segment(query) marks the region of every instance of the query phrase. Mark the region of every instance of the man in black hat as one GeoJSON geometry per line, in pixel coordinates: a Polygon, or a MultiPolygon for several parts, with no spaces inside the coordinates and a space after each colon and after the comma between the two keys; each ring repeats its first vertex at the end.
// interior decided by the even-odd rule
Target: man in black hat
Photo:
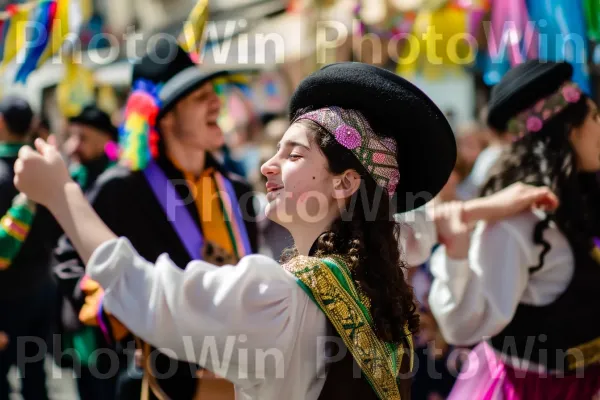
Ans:
{"type": "MultiPolygon", "coordinates": [[[[58,305],[59,319],[57,323],[60,341],[60,351],[55,351],[57,363],[64,368],[74,368],[76,372],[78,393],[81,400],[112,398],[115,395],[117,376],[100,379],[91,372],[96,371],[104,375],[111,369],[111,362],[107,359],[100,357],[94,360],[89,354],[98,349],[110,347],[102,337],[102,333],[97,328],[85,326],[78,319],[79,306],[85,299],[81,287],[84,269],[78,266],[67,263],[60,263],[53,268],[59,291],[58,305]],[[77,358],[69,359],[62,355],[69,351],[77,358]]],[[[86,105],[80,113],[68,119],[68,138],[64,146],[72,162],[70,169],[71,176],[80,186],[84,192],[89,190],[101,174],[116,163],[109,156],[111,145],[115,146],[118,139],[118,130],[112,123],[109,115],[94,105],[86,105]]],[[[60,240],[59,247],[69,247],[68,240],[64,235],[60,240]]]]}
{"type": "MultiPolygon", "coordinates": [[[[213,79],[224,77],[224,73],[207,74],[202,72],[186,52],[171,40],[163,40],[133,68],[132,80],[134,89],[127,104],[121,153],[123,166],[113,167],[100,177],[87,196],[103,220],[114,232],[132,239],[146,259],[156,260],[161,253],[169,253],[175,263],[183,268],[193,259],[205,259],[218,264],[231,263],[257,249],[257,230],[250,186],[236,176],[226,171],[211,157],[210,152],[219,149],[224,143],[223,133],[217,123],[221,103],[213,88],[213,79]],[[145,117],[145,124],[135,124],[145,117]],[[147,131],[139,130],[140,126],[147,127],[147,131]],[[228,199],[220,198],[225,193],[228,199]]],[[[150,396],[177,399],[190,399],[212,387],[220,393],[233,394],[233,387],[221,379],[197,380],[197,366],[175,361],[154,351],[144,366],[144,384],[149,386],[150,396]]],[[[87,324],[99,326],[107,337],[121,342],[131,336],[121,323],[102,311],[102,289],[88,280],[83,285],[87,298],[79,303],[79,318],[87,324]]],[[[84,266],[69,241],[62,243],[56,254],[62,264],[84,266]]],[[[145,358],[150,355],[148,346],[142,344],[145,358]]],[[[119,393],[120,398],[131,398],[129,394],[119,393]]],[[[131,293],[133,300],[137,293],[131,293]]]]}
{"type": "Polygon", "coordinates": [[[82,187],[84,191],[91,187],[97,178],[111,163],[107,150],[111,143],[118,143],[118,130],[112,123],[109,115],[94,105],[88,105],[82,110],[80,114],[69,119],[68,130],[68,137],[65,147],[74,164],[74,169],[75,179],[82,187]]]}
{"type": "Polygon", "coordinates": [[[14,364],[20,368],[22,377],[21,392],[25,399],[47,399],[45,366],[46,340],[49,335],[52,322],[52,301],[54,289],[49,268],[52,248],[60,232],[50,213],[43,207],[34,205],[24,196],[19,194],[13,183],[14,171],[13,166],[17,158],[19,149],[28,142],[33,118],[33,113],[27,101],[18,97],[6,96],[0,102],[0,332],[3,332],[4,344],[0,352],[0,399],[4,400],[9,398],[10,390],[7,380],[8,371],[14,364]]]}

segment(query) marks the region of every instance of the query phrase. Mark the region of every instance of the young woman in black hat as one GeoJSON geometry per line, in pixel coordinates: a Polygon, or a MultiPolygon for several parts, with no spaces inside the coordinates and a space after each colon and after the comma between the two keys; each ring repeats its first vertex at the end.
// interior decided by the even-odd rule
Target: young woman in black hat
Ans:
{"type": "MultiPolygon", "coordinates": [[[[450,397],[455,399],[590,399],[600,394],[600,311],[596,294],[600,283],[600,191],[596,174],[600,171],[600,117],[597,106],[571,81],[572,67],[567,64],[532,60],[510,71],[492,91],[488,122],[492,128],[514,134],[515,142],[501,157],[483,189],[483,195],[493,194],[517,182],[550,188],[559,198],[559,206],[554,213],[528,212],[491,224],[481,224],[475,230],[470,245],[467,231],[453,228],[443,222],[438,225],[438,233],[449,237],[448,244],[433,255],[432,269],[435,279],[430,294],[430,305],[447,340],[456,345],[474,345],[484,340],[472,353],[450,397]]],[[[457,206],[449,215],[460,211],[457,206]]]]}
{"type": "Polygon", "coordinates": [[[292,124],[280,142],[276,154],[261,167],[267,179],[268,217],[287,228],[294,238],[295,248],[282,265],[267,257],[255,255],[243,258],[236,266],[219,267],[197,260],[181,270],[164,254],[153,264],[141,258],[126,238],[117,238],[96,216],[69,178],[55,149],[41,141],[35,143],[41,155],[27,148],[17,164],[17,186],[50,208],[88,264],[88,273],[105,288],[104,306],[136,334],[174,357],[202,365],[235,383],[238,398],[282,399],[352,398],[410,399],[409,373],[412,366],[412,335],[418,324],[412,292],[405,282],[393,214],[421,206],[442,189],[454,165],[456,149],[452,131],[438,108],[417,88],[390,72],[366,64],[345,63],[328,66],[304,80],[291,100],[292,124]],[[428,169],[410,168],[417,162],[427,161],[428,169]],[[401,128],[396,124],[401,113],[406,119],[401,128]]]}

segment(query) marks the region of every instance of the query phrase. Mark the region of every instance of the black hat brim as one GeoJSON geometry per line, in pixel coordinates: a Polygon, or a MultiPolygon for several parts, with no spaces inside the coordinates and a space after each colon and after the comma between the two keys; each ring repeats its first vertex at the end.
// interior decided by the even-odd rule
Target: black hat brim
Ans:
{"type": "Polygon", "coordinates": [[[161,101],[161,107],[157,117],[157,121],[159,120],[175,106],[175,104],[208,81],[219,77],[229,75],[228,71],[224,71],[203,72],[198,66],[193,66],[185,69],[176,74],[164,84],[160,90],[159,96],[161,101]]]}
{"type": "Polygon", "coordinates": [[[329,64],[303,80],[293,95],[290,104],[290,115],[291,119],[298,111],[306,107],[315,108],[334,106],[362,111],[377,134],[394,138],[398,145],[397,155],[400,173],[400,180],[396,190],[396,212],[405,212],[420,207],[437,195],[447,182],[455,165],[457,154],[456,142],[452,129],[444,115],[431,99],[413,84],[392,72],[367,64],[352,62],[329,64]]]}

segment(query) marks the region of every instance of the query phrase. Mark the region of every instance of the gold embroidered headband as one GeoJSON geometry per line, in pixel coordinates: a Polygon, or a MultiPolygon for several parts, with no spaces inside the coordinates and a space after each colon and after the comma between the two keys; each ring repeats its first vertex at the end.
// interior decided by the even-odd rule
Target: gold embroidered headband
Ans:
{"type": "Polygon", "coordinates": [[[375,134],[367,120],[362,113],[356,110],[348,110],[333,106],[323,108],[305,113],[296,118],[294,122],[304,119],[315,122],[335,138],[337,142],[352,152],[373,178],[377,184],[385,189],[391,198],[395,192],[400,177],[397,159],[397,142],[391,138],[383,138],[375,134]]]}

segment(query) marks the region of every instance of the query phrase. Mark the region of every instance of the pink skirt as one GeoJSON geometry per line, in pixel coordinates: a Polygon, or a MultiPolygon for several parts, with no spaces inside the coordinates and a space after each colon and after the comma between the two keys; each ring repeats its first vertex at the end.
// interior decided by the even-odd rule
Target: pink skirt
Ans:
{"type": "Polygon", "coordinates": [[[518,369],[504,363],[487,343],[481,343],[469,354],[468,361],[459,375],[448,400],[591,400],[600,400],[600,365],[595,365],[571,375],[566,375],[562,377],[549,373],[542,374],[528,370],[518,369]]]}

